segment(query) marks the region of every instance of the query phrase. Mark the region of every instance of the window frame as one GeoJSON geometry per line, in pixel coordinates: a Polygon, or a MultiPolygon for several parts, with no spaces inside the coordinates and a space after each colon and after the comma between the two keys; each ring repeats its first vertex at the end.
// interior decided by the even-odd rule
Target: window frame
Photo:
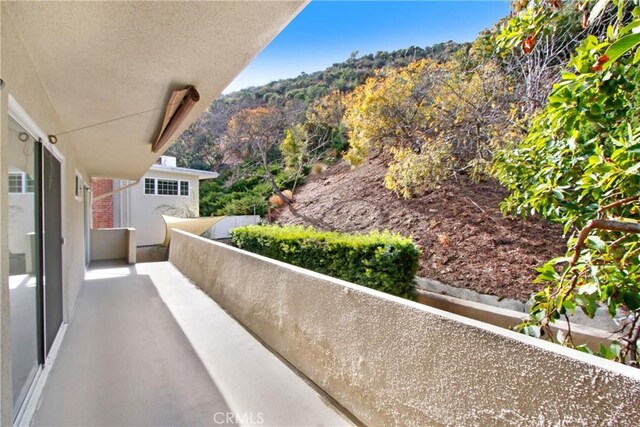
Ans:
{"type": "Polygon", "coordinates": [[[152,177],[144,177],[144,181],[142,185],[142,189],[143,195],[148,196],[159,196],[182,197],[190,197],[191,193],[191,184],[190,180],[168,178],[152,177]],[[176,185],[176,189],[177,193],[163,194],[159,192],[159,181],[165,181],[171,183],[171,185],[176,185]],[[147,193],[147,182],[153,182],[153,193],[147,193]],[[183,185],[186,185],[186,194],[183,190],[183,185]]]}
{"type": "Polygon", "coordinates": [[[31,178],[33,183],[31,189],[29,189],[29,185],[28,183],[29,179],[29,175],[25,172],[19,171],[21,172],[8,172],[8,194],[29,194],[34,193],[35,187],[35,183],[33,178],[31,178]],[[20,183],[20,187],[19,191],[12,191],[12,178],[19,178],[20,183]]]}
{"type": "Polygon", "coordinates": [[[144,178],[143,189],[143,194],[146,195],[151,195],[149,196],[157,195],[157,183],[156,178],[146,177],[144,178]],[[148,193],[147,190],[147,181],[151,181],[153,185],[152,193],[148,193]]]}
{"type": "Polygon", "coordinates": [[[20,194],[24,193],[24,172],[9,172],[8,177],[8,190],[9,194],[20,194]],[[20,187],[18,191],[16,191],[14,185],[17,184],[16,180],[19,180],[19,185],[20,187]]]}
{"type": "Polygon", "coordinates": [[[179,180],[162,178],[156,178],[156,187],[157,195],[162,196],[179,196],[179,180]]]}
{"type": "Polygon", "coordinates": [[[188,180],[179,180],[179,195],[185,197],[189,197],[190,195],[190,186],[191,188],[190,181],[188,180]],[[185,184],[186,184],[186,194],[183,194],[183,190],[182,185],[185,184]]]}

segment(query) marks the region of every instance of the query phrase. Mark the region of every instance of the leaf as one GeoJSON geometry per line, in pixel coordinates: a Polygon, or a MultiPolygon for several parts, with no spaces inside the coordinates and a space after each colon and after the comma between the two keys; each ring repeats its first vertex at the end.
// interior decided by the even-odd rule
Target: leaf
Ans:
{"type": "Polygon", "coordinates": [[[606,50],[605,54],[608,58],[606,64],[610,66],[614,62],[623,55],[635,47],[640,43],[640,34],[632,34],[621,38],[615,42],[606,50]]]}
{"type": "Polygon", "coordinates": [[[593,351],[585,344],[581,344],[583,345],[576,346],[575,349],[582,352],[589,354],[593,354],[593,351]]]}
{"type": "Polygon", "coordinates": [[[577,303],[581,307],[583,311],[589,318],[593,318],[596,313],[597,307],[594,296],[589,295],[577,294],[575,298],[577,303]]]}
{"type": "Polygon", "coordinates": [[[596,236],[589,236],[587,239],[593,248],[601,252],[605,251],[606,249],[606,245],[605,243],[600,237],[596,236]]]}
{"type": "Polygon", "coordinates": [[[548,262],[542,266],[537,269],[537,272],[540,273],[538,277],[535,280],[536,283],[547,281],[553,281],[559,278],[557,273],[555,269],[552,264],[548,262]]]}
{"type": "Polygon", "coordinates": [[[576,306],[576,304],[572,301],[568,300],[564,300],[562,304],[562,305],[565,309],[569,311],[573,314],[575,310],[576,306]]]}
{"type": "Polygon", "coordinates": [[[640,307],[640,296],[638,293],[628,292],[623,295],[623,300],[626,306],[632,311],[638,310],[640,307]]]}
{"type": "Polygon", "coordinates": [[[528,325],[522,329],[522,332],[527,335],[532,337],[539,338],[540,338],[541,334],[540,327],[538,326],[532,325],[528,325]]]}
{"type": "Polygon", "coordinates": [[[640,29],[640,20],[636,20],[621,29],[621,35],[625,35],[631,32],[632,33],[638,33],[640,29]]]}
{"type": "Polygon", "coordinates": [[[633,166],[629,168],[625,171],[625,174],[629,175],[633,175],[636,174],[637,171],[640,170],[640,161],[633,166]]]}
{"type": "Polygon", "coordinates": [[[556,198],[561,201],[564,200],[564,196],[561,190],[557,189],[553,189],[552,192],[555,198],[556,198]]]}

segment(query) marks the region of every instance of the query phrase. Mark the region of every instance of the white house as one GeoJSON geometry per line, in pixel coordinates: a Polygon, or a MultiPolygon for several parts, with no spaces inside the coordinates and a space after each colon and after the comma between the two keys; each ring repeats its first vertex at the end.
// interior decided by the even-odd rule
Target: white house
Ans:
{"type": "Polygon", "coordinates": [[[218,177],[217,173],[186,168],[176,167],[176,157],[162,156],[135,184],[125,180],[94,179],[92,183],[94,202],[92,208],[92,228],[117,228],[132,227],[136,229],[136,243],[137,247],[161,244],[165,237],[165,224],[161,216],[163,214],[180,217],[199,217],[199,181],[218,177]],[[97,201],[103,194],[110,194],[97,201]]]}

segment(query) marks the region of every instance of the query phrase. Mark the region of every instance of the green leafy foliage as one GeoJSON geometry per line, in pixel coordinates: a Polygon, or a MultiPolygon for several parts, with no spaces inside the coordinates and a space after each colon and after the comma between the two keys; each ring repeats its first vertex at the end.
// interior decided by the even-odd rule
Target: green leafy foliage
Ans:
{"type": "Polygon", "coordinates": [[[342,114],[337,117],[333,113],[337,110],[334,106],[335,94],[341,94],[352,90],[374,74],[376,70],[383,68],[403,67],[416,60],[428,58],[438,61],[444,61],[461,48],[468,45],[450,41],[423,48],[414,46],[390,52],[381,52],[359,56],[355,51],[347,61],[334,64],[324,70],[309,74],[304,73],[294,78],[275,81],[262,86],[252,87],[224,95],[214,101],[168,151],[167,154],[177,156],[179,166],[210,170],[230,163],[228,150],[223,141],[231,118],[242,110],[270,106],[285,110],[286,122],[281,130],[298,125],[304,125],[311,139],[320,139],[322,143],[327,138],[325,130],[329,132],[332,147],[339,154],[347,148],[343,129],[339,129],[342,114]]]}
{"type": "MultiPolygon", "coordinates": [[[[608,37],[585,36],[568,64],[573,70],[567,70],[551,92],[546,106],[532,121],[527,136],[498,155],[495,170],[500,180],[512,193],[502,204],[503,212],[538,215],[563,224],[570,237],[566,257],[552,260],[539,269],[538,281],[549,285],[536,295],[529,320],[520,325],[521,331],[534,335],[544,332],[548,338],[553,339],[548,325],[579,309],[592,318],[600,305],[606,306],[612,317],[621,311],[627,313],[621,324],[622,340],[598,352],[601,356],[638,365],[638,336],[640,328],[640,212],[640,68],[634,51],[637,47],[627,35],[638,21],[637,8],[631,15],[625,11],[629,3],[620,0],[617,23],[607,30],[608,37]]],[[[569,336],[563,343],[580,349],[569,336]]],[[[603,1],[597,7],[604,8],[603,1]]]]}
{"type": "Polygon", "coordinates": [[[275,259],[405,298],[413,298],[415,294],[414,276],[417,270],[420,251],[411,239],[387,232],[372,232],[368,234],[351,234],[332,232],[322,232],[309,228],[293,226],[286,227],[258,225],[236,228],[231,231],[232,242],[237,247],[275,259]]]}
{"type": "MultiPolygon", "coordinates": [[[[223,172],[219,178],[202,183],[200,187],[200,216],[245,215],[265,215],[267,211],[267,199],[273,192],[271,186],[264,179],[264,169],[257,167],[250,169],[247,175],[238,179],[233,176],[230,171],[223,172]]],[[[274,165],[271,170],[277,184],[283,188],[291,188],[294,178],[279,167],[274,165]]]]}
{"type": "Polygon", "coordinates": [[[306,152],[306,143],[307,135],[302,125],[298,125],[285,130],[285,136],[279,148],[280,148],[287,170],[297,170],[303,163],[306,152]]]}

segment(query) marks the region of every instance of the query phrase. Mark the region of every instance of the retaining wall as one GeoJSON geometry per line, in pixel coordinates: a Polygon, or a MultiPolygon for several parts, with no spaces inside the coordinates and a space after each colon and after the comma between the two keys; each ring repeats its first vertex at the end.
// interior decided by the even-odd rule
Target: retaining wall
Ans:
{"type": "Polygon", "coordinates": [[[299,268],[179,231],[173,231],[169,260],[224,308],[306,376],[367,425],[635,425],[640,416],[640,371],[602,359],[490,325],[299,268]]]}

